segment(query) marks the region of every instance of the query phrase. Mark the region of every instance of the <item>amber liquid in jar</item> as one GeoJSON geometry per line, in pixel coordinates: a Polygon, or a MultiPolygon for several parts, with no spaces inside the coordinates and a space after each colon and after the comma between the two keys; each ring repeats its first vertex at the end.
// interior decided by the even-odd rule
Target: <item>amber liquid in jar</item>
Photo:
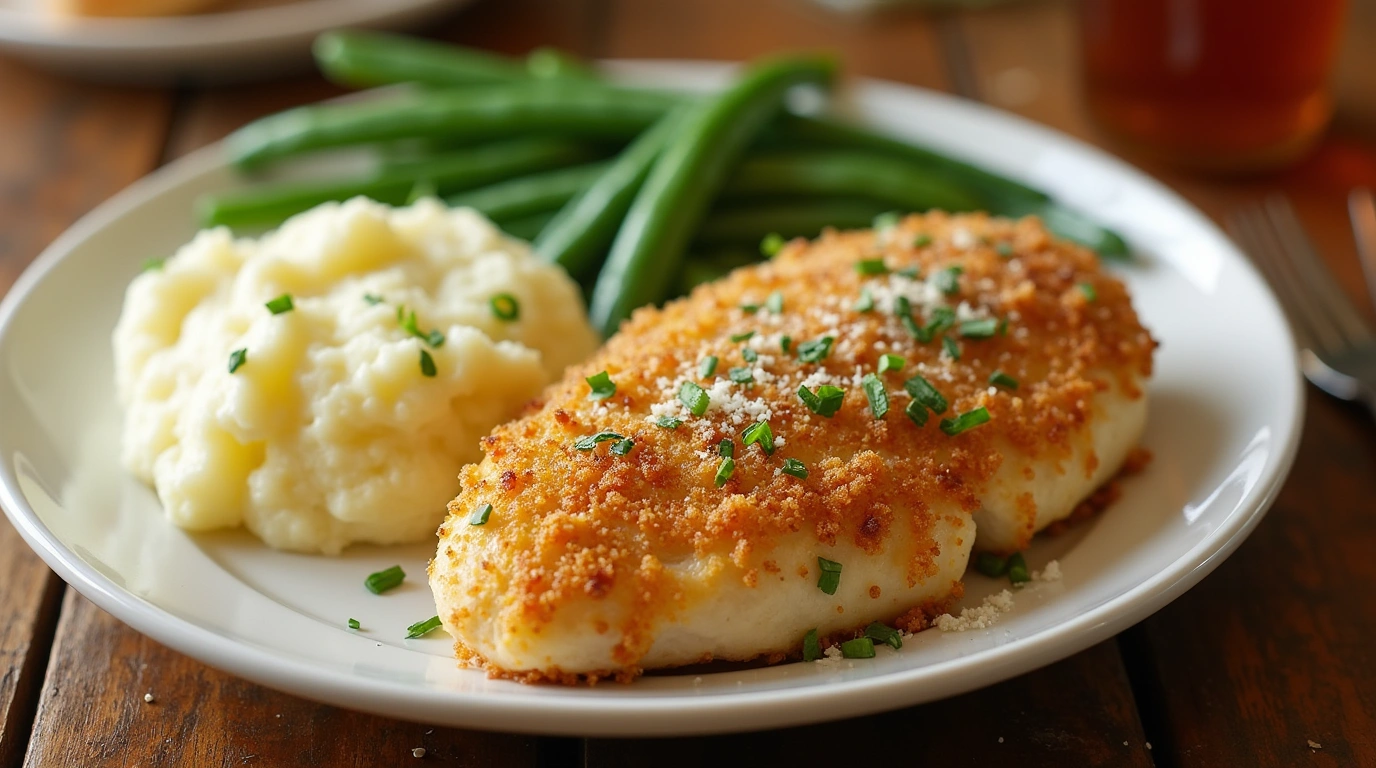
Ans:
{"type": "Polygon", "coordinates": [[[1297,159],[1316,141],[1332,115],[1329,76],[1340,35],[1346,0],[1082,0],[1082,32],[1086,96],[1092,114],[1104,128],[1140,150],[1175,164],[1212,171],[1251,171],[1278,167],[1297,159]]]}

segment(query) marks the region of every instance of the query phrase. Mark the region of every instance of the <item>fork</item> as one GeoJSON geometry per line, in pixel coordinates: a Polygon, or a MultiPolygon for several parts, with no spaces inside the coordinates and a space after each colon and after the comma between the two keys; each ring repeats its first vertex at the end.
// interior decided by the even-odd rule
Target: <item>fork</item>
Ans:
{"type": "MultiPolygon", "coordinates": [[[[1241,207],[1226,216],[1228,230],[1259,267],[1281,300],[1301,348],[1300,367],[1307,379],[1318,388],[1340,399],[1361,402],[1376,415],[1376,333],[1358,312],[1321,260],[1286,198],[1278,194],[1267,197],[1263,202],[1241,207]]],[[[1357,217],[1360,206],[1354,194],[1354,225],[1360,238],[1363,225],[1357,217]]]]}

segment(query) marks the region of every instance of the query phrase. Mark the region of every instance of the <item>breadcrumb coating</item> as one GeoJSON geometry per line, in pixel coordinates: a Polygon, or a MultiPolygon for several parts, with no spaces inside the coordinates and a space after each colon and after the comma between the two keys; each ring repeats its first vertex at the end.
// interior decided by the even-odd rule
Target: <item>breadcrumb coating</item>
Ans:
{"type": "MultiPolygon", "coordinates": [[[[835,601],[831,622],[842,634],[871,620],[863,600],[912,600],[885,606],[884,620],[918,630],[954,596],[976,531],[970,517],[1007,450],[1061,462],[1094,417],[1093,398],[1108,389],[1141,398],[1156,344],[1138,320],[1123,284],[1101,269],[1094,253],[1051,237],[1038,220],[933,213],[909,217],[890,229],[825,233],[815,241],[793,240],[769,263],[742,269],[662,308],[640,309],[593,359],[572,368],[517,420],[499,427],[483,440],[484,462],[465,467],[431,567],[431,583],[460,659],[521,680],[594,681],[599,677],[634,678],[663,629],[693,612],[729,579],[759,593],[793,581],[816,582],[816,565],[774,556],[802,535],[817,554],[841,546],[892,565],[912,592],[869,583],[855,586],[855,598],[835,601]],[[553,656],[524,669],[504,668],[483,651],[503,645],[532,650],[555,621],[586,622],[585,633],[615,640],[606,668],[564,671],[553,656]],[[911,400],[903,382],[921,374],[950,404],[920,427],[904,413],[911,400]],[[824,385],[845,389],[840,409],[829,418],[810,410],[797,391],[824,385]],[[882,355],[898,355],[903,364],[878,376],[889,406],[881,419],[863,389],[864,376],[877,372],[882,355]],[[983,407],[989,422],[952,436],[942,430],[941,420],[983,407]],[[677,395],[688,380],[704,389],[712,405],[696,417],[677,395]],[[767,420],[775,450],[742,441],[747,426],[767,420]],[[595,400],[585,379],[606,370],[616,394],[595,400]],[[912,335],[946,312],[954,325],[927,342],[912,335]],[[734,470],[720,485],[723,440],[732,441],[734,470]],[[607,430],[619,436],[579,451],[576,441],[607,430]],[[486,525],[470,525],[467,518],[482,503],[494,508],[486,525]],[[783,472],[785,458],[803,462],[805,479],[783,472]],[[1017,381],[1016,389],[989,383],[996,370],[1017,381]],[[701,375],[708,357],[718,360],[712,375],[701,375]],[[813,357],[825,338],[832,340],[821,360],[813,357]],[[902,320],[905,298],[914,322],[902,320]],[[946,576],[956,554],[960,570],[946,576]],[[657,420],[682,420],[671,429],[657,420]]],[[[767,644],[737,658],[796,653],[767,644]]]]}

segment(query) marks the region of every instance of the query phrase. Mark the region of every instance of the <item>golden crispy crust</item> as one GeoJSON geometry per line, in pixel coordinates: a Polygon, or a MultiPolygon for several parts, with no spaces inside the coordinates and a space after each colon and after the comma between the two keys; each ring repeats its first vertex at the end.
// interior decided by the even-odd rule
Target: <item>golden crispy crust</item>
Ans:
{"type": "MultiPolygon", "coordinates": [[[[765,555],[780,536],[807,530],[822,545],[846,539],[868,553],[879,553],[893,525],[906,525],[931,547],[918,546],[907,567],[910,585],[935,573],[939,549],[929,536],[934,508],[978,509],[978,494],[1001,463],[997,441],[1035,456],[1065,456],[1070,438],[1092,418],[1090,399],[1112,375],[1129,395],[1141,396],[1136,382],[1150,375],[1155,343],[1138,321],[1123,284],[1102,271],[1092,252],[1050,238],[1039,221],[936,214],[910,217],[890,232],[827,232],[815,242],[793,241],[771,263],[741,270],[661,309],[640,309],[592,360],[572,369],[518,420],[499,427],[482,442],[487,459],[462,471],[462,492],[450,505],[437,558],[460,558],[446,538],[481,503],[494,506],[483,536],[497,536],[486,552],[503,560],[508,619],[536,632],[567,601],[606,596],[619,586],[632,589],[635,604],[619,627],[615,676],[633,675],[659,624],[691,601],[664,572],[664,562],[725,550],[741,569],[765,555]],[[851,308],[864,289],[880,292],[897,277],[860,275],[856,262],[882,257],[889,271],[915,267],[925,276],[959,265],[958,292],[946,300],[1009,322],[1007,335],[962,340],[959,362],[942,353],[941,344],[916,342],[883,303],[865,314],[851,308]],[[921,371],[951,403],[945,417],[984,406],[992,417],[988,424],[952,438],[938,429],[938,415],[919,428],[905,416],[902,382],[921,371]],[[685,379],[709,389],[733,367],[753,368],[753,384],[717,384],[734,408],[715,407],[702,418],[689,417],[674,396],[685,379]],[[858,382],[887,352],[906,358],[902,371],[882,375],[893,400],[887,417],[876,421],[858,382]],[[812,414],[795,393],[801,381],[820,377],[840,383],[846,391],[842,409],[831,419],[812,414]],[[780,446],[773,455],[742,445],[741,432],[764,412],[780,446]],[[588,452],[574,449],[576,439],[610,430],[635,442],[628,456],[613,455],[611,440],[588,452]],[[797,344],[828,335],[836,337],[829,356],[813,364],[798,360],[797,344]],[[720,440],[734,440],[736,470],[722,488],[715,485],[720,440]],[[617,386],[610,400],[592,401],[585,378],[605,369],[617,386]],[[990,388],[988,378],[999,369],[1021,382],[1017,391],[990,388]],[[783,313],[742,310],[742,304],[763,305],[775,291],[783,297],[783,313]],[[785,457],[803,461],[810,473],[802,480],[779,472],[785,457]],[[653,425],[651,414],[674,412],[686,419],[676,430],[653,425]],[[709,354],[720,359],[714,378],[699,377],[699,362],[709,354]],[[759,355],[752,365],[742,358],[747,344],[759,355]],[[783,335],[791,337],[792,354],[781,351],[783,335]],[[931,237],[931,245],[914,246],[919,234],[931,237]]],[[[536,677],[561,678],[557,669],[536,677]]]]}

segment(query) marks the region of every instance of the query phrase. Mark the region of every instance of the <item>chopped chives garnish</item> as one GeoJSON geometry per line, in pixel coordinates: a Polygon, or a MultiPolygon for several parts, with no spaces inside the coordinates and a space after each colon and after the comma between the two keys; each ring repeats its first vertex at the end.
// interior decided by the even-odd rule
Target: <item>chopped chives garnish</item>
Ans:
{"type": "Polygon", "coordinates": [[[758,311],[760,307],[758,304],[750,303],[743,303],[738,306],[745,314],[754,314],[758,311]]]}
{"type": "Polygon", "coordinates": [[[792,342],[791,336],[783,335],[780,340],[781,349],[783,353],[789,353],[792,342]]]}
{"type": "Polygon", "coordinates": [[[912,316],[911,304],[907,296],[899,295],[894,298],[893,311],[909,335],[923,343],[930,341],[932,335],[925,329],[918,326],[912,316]]]}
{"type": "Polygon", "coordinates": [[[773,291],[767,299],[765,306],[772,314],[782,314],[784,307],[784,297],[781,291],[773,291]]]}
{"type": "Polygon", "coordinates": [[[868,401],[875,420],[883,420],[889,409],[889,398],[882,381],[875,374],[871,373],[865,375],[862,379],[862,387],[868,401]]]}
{"type": "Polygon", "coordinates": [[[818,635],[818,630],[814,628],[808,632],[804,637],[802,646],[803,660],[806,662],[815,661],[822,658],[823,654],[818,635]]]}
{"type": "Polygon", "coordinates": [[[904,412],[918,427],[925,426],[928,420],[927,409],[923,404],[914,399],[909,402],[904,412]]]}
{"type": "Polygon", "coordinates": [[[405,639],[414,639],[419,638],[442,626],[442,622],[437,615],[423,621],[415,623],[407,627],[407,634],[405,639]]]}
{"type": "Polygon", "coordinates": [[[948,407],[948,401],[923,377],[919,375],[906,381],[904,385],[905,389],[916,401],[937,414],[944,413],[948,407]]]}
{"type": "Polygon", "coordinates": [[[749,367],[733,367],[728,372],[728,377],[733,383],[742,384],[748,384],[754,382],[753,373],[753,369],[749,367]]]}
{"type": "Polygon", "coordinates": [[[909,279],[916,280],[921,274],[920,268],[916,266],[911,266],[900,269],[895,273],[909,279]]]}
{"type": "Polygon", "coordinates": [[[902,637],[899,631],[880,622],[873,622],[866,627],[864,633],[865,637],[869,638],[876,642],[881,642],[889,645],[895,649],[902,649],[902,637]]]}
{"type": "Polygon", "coordinates": [[[988,381],[991,385],[1000,386],[1010,390],[1017,390],[1019,385],[1018,381],[1014,378],[1000,370],[996,370],[990,376],[988,381]]]}
{"type": "Polygon", "coordinates": [[[913,242],[913,247],[918,248],[922,248],[928,246],[933,242],[931,237],[927,233],[923,233],[916,236],[913,242]]]}
{"type": "Polygon", "coordinates": [[[959,277],[963,271],[962,267],[958,266],[951,266],[942,270],[935,275],[935,285],[941,292],[947,295],[952,295],[959,292],[959,277]]]}
{"type": "Polygon", "coordinates": [[[751,330],[742,333],[734,334],[729,337],[733,343],[737,343],[745,341],[749,339],[754,335],[755,331],[751,330]]]}
{"type": "Polygon", "coordinates": [[[874,300],[869,288],[863,288],[860,297],[853,306],[854,310],[861,313],[867,313],[873,311],[875,305],[874,300]]]}
{"type": "Polygon", "coordinates": [[[718,364],[718,357],[709,355],[705,357],[700,361],[699,368],[699,378],[705,378],[711,377],[714,373],[718,364]]]}
{"type": "Polygon", "coordinates": [[[1097,300],[1097,291],[1094,286],[1088,283],[1078,283],[1078,288],[1088,302],[1093,302],[1097,300]]]}
{"type": "Polygon", "coordinates": [[[997,318],[990,317],[965,321],[960,324],[959,331],[963,337],[980,339],[992,337],[996,334],[999,322],[997,318]]]}
{"type": "Polygon", "coordinates": [[[940,423],[941,430],[951,436],[957,435],[986,423],[991,419],[986,407],[981,406],[953,418],[943,419],[940,423]]]}
{"type": "Polygon", "coordinates": [[[988,552],[981,552],[976,556],[975,567],[978,572],[987,576],[996,578],[1004,575],[1007,571],[1008,567],[1008,560],[988,552]]]}
{"type": "Polygon", "coordinates": [[[818,556],[819,576],[817,585],[820,590],[829,595],[834,595],[838,589],[842,570],[842,564],[818,556]]]}
{"type": "Polygon", "coordinates": [[[364,301],[370,305],[374,306],[383,303],[384,299],[380,296],[366,292],[363,297],[364,301]]]}
{"type": "Polygon", "coordinates": [[[610,451],[613,455],[622,456],[628,455],[634,449],[634,442],[629,439],[623,439],[613,444],[610,451]]]}
{"type": "Polygon", "coordinates": [[[953,339],[948,336],[943,336],[942,341],[943,347],[948,356],[955,361],[961,360],[961,350],[959,346],[953,339]]]}
{"type": "Polygon", "coordinates": [[[910,314],[905,314],[900,316],[900,322],[911,337],[923,343],[931,342],[932,334],[929,330],[918,326],[916,322],[910,314]]]}
{"type": "Polygon", "coordinates": [[[433,348],[437,348],[443,345],[446,337],[437,329],[426,333],[421,331],[418,325],[416,313],[413,311],[401,316],[399,307],[399,321],[405,331],[411,335],[424,341],[433,348]]]}
{"type": "Polygon", "coordinates": [[[141,266],[141,271],[147,272],[148,271],[160,270],[164,267],[166,259],[164,258],[149,258],[144,260],[141,266]]]}
{"type": "Polygon", "coordinates": [[[955,324],[956,316],[955,310],[949,306],[943,305],[932,308],[925,329],[932,337],[949,329],[955,324]]]}
{"type": "Polygon", "coordinates": [[[783,248],[786,242],[784,238],[778,233],[774,232],[766,235],[762,240],[760,244],[760,251],[763,256],[768,257],[773,257],[783,248]]]}
{"type": "Polygon", "coordinates": [[[1004,258],[1010,258],[1013,254],[1013,247],[1010,243],[1004,242],[1000,242],[995,246],[995,250],[998,255],[1004,258]]]}
{"type": "Polygon", "coordinates": [[[1008,331],[1009,323],[1008,318],[1004,318],[1000,320],[999,325],[997,331],[998,335],[1002,336],[1006,336],[1008,331]]]}
{"type": "Polygon", "coordinates": [[[405,580],[405,574],[400,565],[395,565],[384,570],[368,575],[365,580],[365,587],[374,594],[382,594],[400,585],[405,580]]]}
{"type": "Polygon", "coordinates": [[[574,444],[574,449],[582,451],[592,451],[599,443],[615,440],[621,440],[625,439],[623,435],[610,431],[603,431],[593,435],[581,437],[574,444]]]}
{"type": "Polygon", "coordinates": [[[608,372],[604,370],[584,380],[590,385],[590,391],[588,395],[588,399],[593,400],[603,400],[611,397],[616,393],[617,389],[616,385],[609,376],[608,372]]]}
{"type": "Polygon", "coordinates": [[[690,381],[685,381],[678,392],[678,398],[689,410],[695,416],[700,417],[704,415],[710,404],[710,397],[699,385],[690,381]]]}
{"type": "Polygon", "coordinates": [[[901,370],[904,366],[906,361],[902,356],[891,354],[885,354],[880,357],[878,368],[878,373],[883,373],[894,370],[901,370]]]}
{"type": "Polygon", "coordinates": [[[801,479],[805,479],[808,475],[808,471],[805,465],[799,460],[792,458],[788,458],[784,460],[783,465],[780,471],[785,474],[801,479]]]}
{"type": "Polygon", "coordinates": [[[882,230],[883,229],[890,229],[898,225],[901,220],[901,214],[896,211],[890,211],[877,215],[873,220],[872,225],[874,229],[882,230]]]}
{"type": "Polygon", "coordinates": [[[271,314],[276,315],[291,311],[294,309],[293,297],[289,293],[285,293],[265,303],[266,308],[270,311],[271,314]]]}
{"type": "Polygon", "coordinates": [[[874,658],[876,654],[873,640],[868,637],[860,637],[840,643],[841,653],[844,658],[859,659],[874,658]]]}
{"type": "Polygon", "coordinates": [[[358,620],[350,617],[347,621],[347,625],[350,629],[357,630],[361,628],[361,624],[358,620]]]}
{"type": "Polygon", "coordinates": [[[856,264],[856,270],[862,275],[871,276],[887,274],[888,270],[882,257],[878,258],[860,260],[856,264]]]}
{"type": "Polygon", "coordinates": [[[818,362],[826,358],[830,353],[834,338],[830,336],[825,336],[820,339],[801,343],[798,346],[798,356],[801,362],[818,362]]]}
{"type": "Polygon", "coordinates": [[[830,385],[822,385],[814,392],[810,390],[805,385],[799,387],[798,396],[811,411],[829,419],[839,410],[843,401],[845,392],[843,389],[830,385]]]}
{"type": "Polygon", "coordinates": [[[233,374],[241,367],[246,363],[246,349],[241,348],[231,352],[228,365],[228,373],[233,374]]]}
{"type": "Polygon", "coordinates": [[[665,415],[659,417],[655,420],[655,424],[661,428],[670,429],[676,429],[683,423],[681,419],[671,416],[665,415]]]}
{"type": "Polygon", "coordinates": [[[732,439],[728,438],[723,438],[718,445],[718,455],[724,458],[734,458],[734,443],[732,439]]]}
{"type": "Polygon", "coordinates": [[[1011,583],[1016,584],[1028,582],[1031,578],[1029,570],[1022,553],[1018,552],[1009,556],[1007,563],[1007,574],[1011,583]]]}
{"type": "Polygon", "coordinates": [[[758,353],[752,348],[746,347],[741,350],[742,358],[747,362],[756,362],[758,358],[758,353]]]}
{"type": "Polygon", "coordinates": [[[760,421],[746,428],[742,434],[743,445],[748,446],[757,442],[766,455],[772,455],[775,450],[774,438],[771,427],[767,421],[760,421]]]}
{"type": "Polygon", "coordinates": [[[520,310],[519,303],[515,296],[509,293],[500,293],[491,297],[489,301],[490,307],[494,316],[503,321],[513,321],[519,318],[520,310]]]}
{"type": "Polygon", "coordinates": [[[714,480],[717,487],[723,487],[735,472],[735,463],[732,457],[723,458],[716,472],[714,480]]]}
{"type": "Polygon", "coordinates": [[[490,503],[484,503],[475,509],[472,513],[468,521],[471,526],[478,526],[485,525],[488,521],[493,508],[490,503]]]}
{"type": "Polygon", "coordinates": [[[419,366],[424,377],[435,377],[437,373],[436,365],[432,357],[428,351],[422,348],[420,351],[419,366]]]}

